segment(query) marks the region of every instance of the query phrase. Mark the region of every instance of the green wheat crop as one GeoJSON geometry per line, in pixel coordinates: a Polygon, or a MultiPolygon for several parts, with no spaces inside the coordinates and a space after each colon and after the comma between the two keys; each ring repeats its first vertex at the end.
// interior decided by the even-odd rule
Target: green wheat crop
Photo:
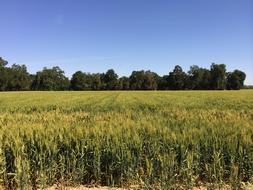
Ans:
{"type": "Polygon", "coordinates": [[[134,183],[144,184],[144,188],[150,186],[163,189],[175,188],[177,185],[184,186],[189,189],[200,183],[229,184],[235,188],[239,187],[242,182],[253,182],[253,90],[242,90],[240,91],[150,91],[129,92],[125,91],[87,92],[8,92],[0,93],[0,184],[6,189],[14,189],[43,188],[58,183],[73,185],[93,183],[112,186],[122,186],[134,183]]]}

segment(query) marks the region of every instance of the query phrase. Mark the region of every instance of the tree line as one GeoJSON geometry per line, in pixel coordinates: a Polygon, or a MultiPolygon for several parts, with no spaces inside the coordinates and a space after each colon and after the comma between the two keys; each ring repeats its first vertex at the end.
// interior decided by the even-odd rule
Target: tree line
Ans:
{"type": "Polygon", "coordinates": [[[235,70],[232,72],[226,72],[226,64],[218,64],[212,63],[209,70],[195,65],[191,66],[189,72],[184,72],[182,68],[178,65],[175,66],[173,70],[166,75],[160,77],[157,73],[147,70],[133,71],[129,77],[124,76],[120,78],[113,69],[109,69],[106,73],[90,73],[79,71],[75,72],[70,79],[64,75],[64,71],[57,66],[50,68],[43,68],[43,70],[39,71],[35,74],[31,74],[27,71],[27,67],[24,65],[14,64],[9,67],[7,66],[8,62],[0,57],[0,91],[7,91],[32,90],[111,90],[188,90],[222,90],[226,89],[231,90],[240,90],[244,85],[244,81],[246,77],[245,73],[239,70],[235,70]]]}

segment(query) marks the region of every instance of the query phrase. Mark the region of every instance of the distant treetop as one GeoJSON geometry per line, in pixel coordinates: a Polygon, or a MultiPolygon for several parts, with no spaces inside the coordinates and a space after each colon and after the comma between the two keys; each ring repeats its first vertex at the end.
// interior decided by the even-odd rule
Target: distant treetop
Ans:
{"type": "Polygon", "coordinates": [[[41,71],[39,71],[35,74],[29,74],[25,65],[20,65],[14,64],[10,67],[7,67],[8,62],[1,57],[0,58],[0,90],[3,91],[32,90],[222,90],[226,89],[231,90],[238,90],[243,87],[246,76],[244,72],[236,69],[232,72],[226,72],[226,64],[218,64],[212,63],[210,69],[202,68],[195,65],[191,66],[189,72],[184,72],[182,68],[177,64],[172,71],[167,73],[169,75],[160,76],[156,73],[149,70],[147,71],[142,70],[138,71],[133,71],[129,77],[125,76],[119,78],[117,73],[113,69],[109,69],[106,73],[88,73],[80,71],[75,72],[70,80],[65,75],[64,71],[57,66],[50,68],[45,68],[41,71]]]}

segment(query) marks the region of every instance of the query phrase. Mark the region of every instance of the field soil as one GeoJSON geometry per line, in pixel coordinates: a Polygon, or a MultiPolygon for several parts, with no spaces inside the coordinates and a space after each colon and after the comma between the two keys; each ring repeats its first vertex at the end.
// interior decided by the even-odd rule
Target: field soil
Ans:
{"type": "MultiPolygon", "coordinates": [[[[45,190],[138,190],[143,188],[137,187],[139,186],[134,186],[126,188],[122,188],[104,187],[89,187],[85,186],[69,187],[62,187],[53,186],[45,190]]],[[[249,184],[245,184],[240,188],[243,190],[253,190],[253,185],[249,184]]],[[[222,186],[224,187],[218,188],[214,188],[216,189],[211,188],[211,189],[216,190],[232,190],[233,188],[227,185],[222,186]]],[[[209,186],[209,188],[205,186],[201,186],[199,187],[195,187],[191,190],[209,190],[210,188],[209,186]]],[[[182,190],[187,190],[184,188],[177,188],[175,189],[182,190]]]]}
{"type": "MultiPolygon", "coordinates": [[[[66,187],[60,186],[54,185],[54,186],[46,188],[45,190],[139,190],[144,189],[138,186],[133,186],[125,188],[110,187],[102,186],[93,187],[85,186],[80,186],[70,187],[72,186],[66,187]]],[[[216,188],[212,188],[205,186],[194,187],[192,190],[210,190],[208,189],[217,190],[233,190],[233,188],[227,185],[222,186],[224,187],[216,188]]],[[[253,185],[248,183],[249,184],[246,184],[242,185],[241,190],[253,190],[253,185]]],[[[174,189],[181,190],[186,190],[188,189],[182,187],[180,188],[176,188],[174,189]]],[[[4,188],[0,186],[0,190],[4,190],[4,188]]]]}
{"type": "MultiPolygon", "coordinates": [[[[83,186],[75,187],[65,187],[61,188],[54,186],[47,189],[48,190],[133,190],[142,189],[140,188],[133,187],[127,188],[120,188],[104,187],[87,187],[83,186]]],[[[193,190],[207,190],[207,188],[203,187],[197,187],[199,188],[195,187],[197,188],[193,188],[193,190]]],[[[230,190],[230,188],[225,188],[222,190],[230,190]]]]}
{"type": "Polygon", "coordinates": [[[60,187],[60,188],[56,186],[52,186],[54,187],[47,188],[46,190],[60,190],[58,189],[65,190],[127,190],[123,188],[119,188],[103,187],[87,187],[83,186],[73,187],[60,187]]]}

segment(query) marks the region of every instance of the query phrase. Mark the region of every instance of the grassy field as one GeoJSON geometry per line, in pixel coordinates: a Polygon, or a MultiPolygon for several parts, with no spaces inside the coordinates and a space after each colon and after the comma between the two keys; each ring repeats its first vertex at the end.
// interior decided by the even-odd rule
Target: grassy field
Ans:
{"type": "Polygon", "coordinates": [[[63,183],[67,185],[90,184],[96,184],[112,186],[126,186],[132,184],[141,184],[143,188],[158,188],[167,189],[182,186],[189,189],[201,183],[221,185],[228,184],[235,188],[239,187],[242,182],[253,182],[253,90],[243,90],[239,91],[167,91],[163,92],[155,91],[126,92],[121,91],[109,92],[8,92],[0,93],[0,184],[7,189],[14,189],[18,187],[22,189],[33,188],[44,188],[59,183],[63,183]]]}

